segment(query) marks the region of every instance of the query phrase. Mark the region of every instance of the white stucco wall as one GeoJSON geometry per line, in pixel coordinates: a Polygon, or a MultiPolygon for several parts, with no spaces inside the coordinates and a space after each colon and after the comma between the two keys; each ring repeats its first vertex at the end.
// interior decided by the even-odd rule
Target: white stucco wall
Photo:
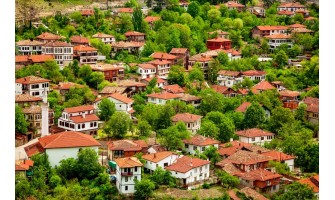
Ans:
{"type": "MultiPolygon", "coordinates": [[[[197,150],[201,153],[205,152],[204,151],[203,152],[202,147],[205,147],[205,149],[211,147],[209,146],[213,146],[211,145],[203,146],[198,146],[190,144],[189,143],[189,147],[184,149],[187,151],[185,152],[192,154],[196,154],[196,151],[197,150]],[[195,149],[194,151],[194,147],[196,147],[196,150],[195,149]]],[[[217,148],[220,146],[217,144],[212,145],[215,147],[217,148]]]]}
{"type": "Polygon", "coordinates": [[[167,166],[171,165],[178,157],[178,155],[171,155],[167,157],[160,161],[156,163],[152,162],[148,160],[146,160],[146,164],[143,166],[146,168],[153,171],[157,169],[157,167],[161,167],[163,170],[164,168],[164,163],[165,163],[169,164],[167,166]],[[158,163],[158,166],[157,165],[158,163]]]}
{"type": "MultiPolygon", "coordinates": [[[[55,165],[59,165],[59,162],[64,159],[71,158],[76,158],[80,148],[82,148],[83,149],[87,147],[73,147],[75,148],[62,148],[50,149],[46,149],[46,153],[47,153],[50,164],[53,168],[55,165]]],[[[98,147],[88,147],[89,148],[94,149],[98,155],[98,147]]]]}
{"type": "Polygon", "coordinates": [[[167,100],[161,99],[150,97],[148,97],[148,102],[151,103],[156,104],[165,105],[167,100]]]}
{"type": "Polygon", "coordinates": [[[209,176],[210,163],[206,165],[200,167],[194,168],[185,173],[175,172],[176,171],[171,171],[172,176],[173,176],[179,179],[186,179],[186,184],[188,184],[192,183],[196,181],[199,181],[208,180],[209,176]]]}
{"type": "Polygon", "coordinates": [[[267,139],[267,136],[263,136],[264,138],[264,140],[261,140],[261,137],[255,137],[255,141],[252,141],[252,138],[245,137],[241,136],[238,137],[240,138],[239,141],[248,143],[260,145],[264,145],[265,142],[269,142],[275,137],[273,136],[272,135],[272,139],[267,139]]]}
{"type": "Polygon", "coordinates": [[[289,159],[291,160],[286,160],[285,162],[289,167],[291,172],[294,168],[294,159],[289,159]]]}
{"type": "MultiPolygon", "coordinates": [[[[109,100],[115,104],[115,109],[118,111],[122,111],[126,112],[131,110],[132,108],[132,103],[129,103],[127,104],[111,97],[108,97],[109,100]]],[[[98,106],[101,102],[101,100],[98,101],[94,103],[94,108],[97,109],[98,109],[98,106]]]]}
{"type": "Polygon", "coordinates": [[[20,83],[15,83],[15,94],[22,94],[22,84],[20,83]]]}
{"type": "Polygon", "coordinates": [[[135,192],[135,187],[134,189],[135,184],[134,179],[135,181],[135,175],[138,180],[141,180],[141,167],[136,167],[137,168],[137,172],[135,172],[135,167],[134,167],[129,170],[134,174],[131,176],[127,176],[128,177],[128,181],[126,183],[126,176],[122,176],[121,177],[121,173],[123,173],[125,169],[123,168],[119,168],[119,166],[117,166],[116,169],[116,185],[119,192],[123,194],[130,194],[135,192]],[[127,185],[128,189],[126,191],[126,187],[127,185]]]}

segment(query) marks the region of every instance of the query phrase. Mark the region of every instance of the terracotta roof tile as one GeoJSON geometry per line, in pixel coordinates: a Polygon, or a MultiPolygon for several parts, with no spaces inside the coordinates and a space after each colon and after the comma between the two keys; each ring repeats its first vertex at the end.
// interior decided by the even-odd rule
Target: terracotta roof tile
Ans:
{"type": "Polygon", "coordinates": [[[144,165],[135,157],[127,157],[125,158],[121,158],[115,159],[115,161],[118,167],[123,168],[141,167],[144,165]]]}
{"type": "Polygon", "coordinates": [[[64,90],[69,90],[71,87],[76,88],[82,88],[86,86],[78,84],[77,83],[69,82],[59,82],[58,86],[57,84],[57,89],[64,90]]]}
{"type": "Polygon", "coordinates": [[[270,161],[271,160],[273,160],[273,158],[254,152],[252,152],[244,150],[238,150],[238,151],[222,161],[221,161],[216,165],[221,166],[221,164],[231,163],[236,164],[241,164],[248,165],[253,164],[270,161]]]}
{"type": "Polygon", "coordinates": [[[220,75],[235,76],[239,76],[241,73],[242,72],[236,71],[222,70],[221,70],[217,73],[220,75]]]}
{"type": "Polygon", "coordinates": [[[212,85],[211,88],[213,88],[215,92],[222,93],[222,94],[225,93],[228,89],[228,87],[219,85],[212,85]]]}
{"type": "Polygon", "coordinates": [[[215,140],[211,138],[200,135],[196,135],[194,136],[189,139],[186,139],[182,141],[186,144],[189,144],[199,146],[205,146],[217,144],[220,144],[220,141],[215,140]]]}
{"type": "Polygon", "coordinates": [[[273,150],[271,151],[270,151],[262,153],[262,155],[268,156],[274,158],[276,161],[281,162],[286,160],[290,160],[295,158],[295,157],[284,153],[279,151],[273,150]]]}
{"type": "Polygon", "coordinates": [[[29,169],[29,167],[33,167],[34,161],[32,160],[16,160],[15,163],[15,171],[25,171],[29,169]]]}
{"type": "Polygon", "coordinates": [[[177,94],[179,97],[181,101],[183,101],[187,102],[192,101],[201,100],[201,97],[199,97],[192,95],[184,93],[177,94]]]}
{"type": "Polygon", "coordinates": [[[49,42],[43,45],[45,47],[73,47],[73,45],[65,42],[59,41],[53,41],[49,42]]]}
{"type": "Polygon", "coordinates": [[[139,68],[146,69],[156,69],[156,67],[151,64],[145,63],[141,64],[138,64],[139,68]]]}
{"type": "Polygon", "coordinates": [[[223,4],[226,5],[229,9],[230,7],[237,8],[244,8],[245,6],[241,4],[237,3],[233,1],[229,1],[223,4]]]}
{"type": "Polygon", "coordinates": [[[64,37],[57,35],[47,32],[45,32],[35,38],[46,40],[58,40],[64,37]]]}
{"type": "Polygon", "coordinates": [[[212,60],[213,60],[212,56],[207,55],[203,53],[199,53],[201,54],[197,54],[189,58],[189,61],[204,62],[208,62],[212,60]]]}
{"type": "Polygon", "coordinates": [[[133,13],[133,9],[131,8],[119,8],[117,11],[117,12],[122,13],[133,13]]]}
{"type": "Polygon", "coordinates": [[[263,91],[268,90],[276,89],[275,87],[271,85],[268,81],[262,81],[260,82],[251,88],[254,89],[263,91]]]}
{"type": "Polygon", "coordinates": [[[278,6],[278,8],[284,7],[288,8],[292,8],[290,7],[295,8],[304,8],[306,7],[298,2],[290,2],[292,3],[288,2],[290,3],[283,3],[278,6]]]}
{"type": "Polygon", "coordinates": [[[94,15],[94,11],[90,9],[85,9],[87,10],[81,10],[81,14],[84,16],[89,16],[94,15]]]}
{"type": "Polygon", "coordinates": [[[221,166],[222,167],[221,169],[226,172],[233,176],[240,175],[244,173],[243,171],[242,171],[233,164],[231,163],[227,163],[221,166]]]}
{"type": "Polygon", "coordinates": [[[90,43],[89,42],[88,38],[83,37],[78,35],[75,35],[70,38],[71,43],[86,44],[90,43]]]}
{"type": "MultiPolygon", "coordinates": [[[[187,113],[179,113],[177,114],[172,117],[172,121],[174,122],[178,122],[181,121],[186,123],[190,123],[195,122],[201,119],[202,117],[203,116],[187,113]]],[[[202,137],[204,136],[200,136],[198,137],[202,137]]]]}
{"type": "Polygon", "coordinates": [[[126,87],[109,86],[108,86],[105,87],[98,93],[103,94],[108,94],[117,93],[115,92],[122,94],[126,89],[126,87]]]}
{"type": "Polygon", "coordinates": [[[294,15],[294,12],[292,12],[288,10],[280,10],[282,11],[278,11],[277,14],[280,15],[294,15]]]}
{"type": "Polygon", "coordinates": [[[44,83],[50,82],[50,80],[39,77],[33,76],[28,76],[26,77],[20,78],[15,81],[16,83],[27,84],[43,83],[46,82],[44,83]]]}
{"type": "Polygon", "coordinates": [[[283,90],[279,92],[280,96],[287,97],[296,97],[300,96],[300,92],[297,91],[283,90]]]}
{"type": "Polygon", "coordinates": [[[91,64],[90,66],[93,71],[101,71],[101,72],[113,70],[117,70],[122,71],[124,68],[122,63],[114,64],[102,63],[98,63],[96,64],[91,64]]]}
{"type": "Polygon", "coordinates": [[[244,188],[239,191],[243,193],[248,197],[250,197],[256,200],[256,199],[259,200],[267,200],[269,199],[265,197],[256,191],[248,187],[246,187],[244,188]]]}
{"type": "Polygon", "coordinates": [[[311,177],[298,180],[297,182],[299,182],[299,183],[308,185],[313,191],[315,193],[319,193],[319,175],[314,175],[316,176],[311,177]]]}
{"type": "Polygon", "coordinates": [[[231,40],[224,38],[217,37],[217,38],[212,39],[208,39],[207,42],[231,42],[231,40]]]}
{"type": "Polygon", "coordinates": [[[248,76],[260,76],[268,74],[264,71],[253,70],[250,70],[242,72],[243,75],[248,76]]]}
{"type": "Polygon", "coordinates": [[[72,131],[66,131],[64,132],[63,132],[39,138],[39,142],[44,149],[61,148],[81,147],[100,146],[100,143],[93,138],[92,136],[78,132],[72,131]]]}
{"type": "Polygon", "coordinates": [[[240,112],[245,113],[248,108],[251,104],[250,102],[243,102],[239,107],[235,109],[235,112],[240,112]]]}
{"type": "Polygon", "coordinates": [[[128,42],[121,41],[117,42],[111,44],[112,47],[123,48],[130,48],[134,47],[135,48],[139,48],[143,46],[144,46],[145,43],[143,42],[128,42]]]}
{"type": "Polygon", "coordinates": [[[113,141],[108,143],[108,148],[113,151],[117,150],[130,151],[141,151],[143,147],[144,148],[148,147],[147,143],[143,140],[133,140],[135,141],[129,140],[116,140],[118,141],[113,141]]]}
{"type": "Polygon", "coordinates": [[[228,194],[231,200],[241,200],[236,194],[234,191],[235,190],[230,190],[229,189],[228,194]]]}
{"type": "Polygon", "coordinates": [[[122,80],[118,82],[117,81],[118,86],[123,87],[142,87],[147,86],[143,83],[131,80],[122,80]]]}
{"type": "Polygon", "coordinates": [[[186,92],[177,84],[173,84],[175,85],[168,85],[163,87],[164,90],[170,93],[176,94],[178,93],[182,93],[186,92]]]}
{"type": "Polygon", "coordinates": [[[153,60],[147,63],[155,65],[160,65],[171,64],[171,62],[166,60],[160,60],[157,59],[153,60]]]}
{"type": "Polygon", "coordinates": [[[275,134],[273,133],[272,133],[265,131],[261,129],[255,128],[251,128],[253,129],[242,130],[235,133],[239,136],[246,137],[251,137],[249,138],[253,137],[266,136],[272,136],[275,134]]]}
{"type": "Polygon", "coordinates": [[[35,142],[37,143],[34,143],[28,146],[24,147],[24,149],[26,153],[29,158],[36,154],[44,152],[45,150],[39,142],[35,142]]]}
{"type": "Polygon", "coordinates": [[[168,93],[169,92],[165,92],[163,93],[158,93],[148,94],[147,97],[150,97],[155,98],[168,100],[169,99],[176,99],[180,97],[176,94],[168,93]]]}
{"type": "Polygon", "coordinates": [[[258,169],[248,172],[247,172],[242,175],[237,175],[239,176],[243,179],[245,180],[254,181],[258,180],[259,181],[265,181],[273,179],[283,177],[280,174],[274,173],[267,170],[261,169],[263,168],[258,168],[258,169]]]}
{"type": "Polygon", "coordinates": [[[307,21],[314,20],[318,19],[317,18],[313,17],[308,17],[304,19],[307,21]]]}
{"type": "Polygon", "coordinates": [[[28,102],[41,101],[42,103],[42,98],[40,97],[32,96],[28,94],[18,94],[20,95],[15,95],[15,100],[16,104],[18,102],[28,102]]]}
{"type": "Polygon", "coordinates": [[[161,52],[155,52],[153,53],[149,56],[155,59],[160,59],[169,60],[173,60],[177,58],[177,56],[167,53],[161,52]]]}
{"type": "MultiPolygon", "coordinates": [[[[41,106],[37,105],[32,105],[32,106],[24,108],[22,111],[24,112],[22,113],[29,114],[33,114],[33,113],[37,114],[42,113],[42,109],[41,106]]],[[[51,109],[49,109],[49,112],[53,112],[53,110],[51,109]]]]}
{"type": "Polygon", "coordinates": [[[204,160],[197,158],[193,158],[186,156],[184,156],[176,160],[176,162],[169,166],[165,167],[166,170],[179,172],[181,173],[185,173],[191,170],[192,169],[203,166],[211,163],[209,162],[211,161],[204,160]]]}
{"type": "Polygon", "coordinates": [[[96,48],[88,46],[83,45],[80,45],[76,46],[72,49],[75,51],[81,52],[92,51],[98,51],[96,48]]]}
{"type": "Polygon", "coordinates": [[[152,154],[147,154],[142,156],[143,159],[148,160],[152,162],[156,163],[172,155],[173,155],[173,153],[169,151],[163,151],[161,152],[160,152],[152,154]]]}
{"type": "Polygon", "coordinates": [[[311,30],[306,28],[294,28],[296,29],[292,30],[292,33],[310,33],[315,32],[311,30]]]}
{"type": "Polygon", "coordinates": [[[91,37],[94,38],[114,38],[114,36],[112,35],[106,34],[99,32],[95,34],[91,37]]]}
{"type": "Polygon", "coordinates": [[[260,30],[266,31],[264,30],[286,30],[289,28],[285,26],[272,26],[268,25],[266,26],[258,26],[256,27],[260,30]]]}
{"type": "Polygon", "coordinates": [[[81,106],[66,108],[65,107],[64,112],[69,113],[83,112],[86,111],[95,110],[94,106],[92,105],[83,105],[81,106]]]}
{"type": "Polygon", "coordinates": [[[187,53],[188,49],[186,48],[172,48],[170,52],[170,54],[183,54],[187,53]]]}
{"type": "Polygon", "coordinates": [[[148,16],[144,18],[144,22],[145,21],[149,23],[151,23],[157,21],[161,19],[160,17],[152,16],[148,16]]]}
{"type": "Polygon", "coordinates": [[[29,60],[28,61],[29,56],[27,55],[16,55],[15,57],[15,61],[16,63],[23,62],[28,62],[29,60]]]}
{"type": "Polygon", "coordinates": [[[131,99],[129,98],[128,98],[125,96],[118,93],[112,93],[114,94],[108,95],[111,97],[122,102],[127,104],[135,102],[131,99]]]}
{"type": "Polygon", "coordinates": [[[293,24],[288,26],[290,28],[306,28],[306,26],[301,24],[293,24]]]}
{"type": "Polygon", "coordinates": [[[31,55],[30,54],[29,59],[31,59],[33,63],[43,63],[49,60],[53,60],[54,59],[52,55],[31,55]]]}
{"type": "Polygon", "coordinates": [[[274,35],[265,36],[265,38],[272,39],[291,39],[292,38],[291,35],[279,34],[272,34],[274,35]]]}
{"type": "Polygon", "coordinates": [[[234,49],[229,49],[227,50],[223,50],[223,52],[227,53],[228,54],[229,53],[233,55],[231,56],[237,56],[241,55],[241,52],[238,51],[234,49]]]}
{"type": "Polygon", "coordinates": [[[15,45],[20,46],[40,46],[44,43],[34,40],[22,40],[15,43],[17,44],[15,45]]]}
{"type": "Polygon", "coordinates": [[[126,37],[129,36],[145,36],[145,33],[138,32],[134,31],[129,31],[124,34],[126,37]]]}
{"type": "Polygon", "coordinates": [[[99,117],[97,115],[93,114],[86,114],[84,118],[82,115],[75,116],[71,116],[70,119],[71,120],[75,123],[81,123],[88,122],[99,121],[99,117]]]}

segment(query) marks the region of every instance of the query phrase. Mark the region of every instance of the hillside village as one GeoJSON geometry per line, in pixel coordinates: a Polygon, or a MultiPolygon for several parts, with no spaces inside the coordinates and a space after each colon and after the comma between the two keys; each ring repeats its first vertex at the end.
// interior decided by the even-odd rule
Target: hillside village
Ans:
{"type": "Polygon", "coordinates": [[[15,192],[16,199],[229,199],[235,200],[246,199],[318,199],[319,189],[319,5],[308,1],[257,0],[223,1],[139,1],[131,0],[121,5],[77,10],[70,12],[57,11],[52,16],[39,17],[35,0],[29,0],[17,5],[29,8],[29,14],[24,15],[16,25],[15,44],[15,143],[16,147],[15,164],[16,179],[15,192]]]}

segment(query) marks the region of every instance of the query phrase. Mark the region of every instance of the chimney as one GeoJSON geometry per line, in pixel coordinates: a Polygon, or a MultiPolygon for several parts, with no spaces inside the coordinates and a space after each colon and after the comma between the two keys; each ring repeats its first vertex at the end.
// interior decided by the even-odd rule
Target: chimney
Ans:
{"type": "Polygon", "coordinates": [[[86,115],[84,111],[82,114],[83,119],[84,118],[85,118],[86,115]]]}
{"type": "Polygon", "coordinates": [[[233,140],[233,138],[230,138],[230,142],[234,141],[233,140]]]}
{"type": "Polygon", "coordinates": [[[193,167],[192,159],[191,157],[190,166],[193,167]]]}

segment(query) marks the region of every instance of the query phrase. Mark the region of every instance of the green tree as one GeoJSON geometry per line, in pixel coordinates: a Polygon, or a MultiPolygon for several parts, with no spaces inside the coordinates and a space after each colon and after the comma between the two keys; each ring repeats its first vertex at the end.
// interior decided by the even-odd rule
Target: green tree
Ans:
{"type": "Polygon", "coordinates": [[[51,187],[52,188],[54,188],[60,185],[61,185],[62,181],[61,177],[60,177],[57,175],[52,175],[50,179],[49,184],[51,187]]]}
{"type": "Polygon", "coordinates": [[[123,34],[128,31],[130,31],[134,29],[133,22],[132,24],[132,19],[129,14],[122,13],[120,16],[120,32],[123,34]]]}
{"type": "Polygon", "coordinates": [[[286,175],[290,173],[290,169],[286,163],[283,163],[275,161],[269,161],[269,166],[275,168],[276,173],[281,174],[286,174],[286,175]]]}
{"type": "Polygon", "coordinates": [[[176,178],[172,176],[171,172],[167,170],[165,170],[160,167],[158,167],[153,173],[151,177],[150,176],[150,180],[154,182],[157,189],[160,185],[167,185],[171,187],[175,186],[176,184],[176,178]]]}
{"type": "Polygon", "coordinates": [[[291,184],[290,184],[285,187],[285,192],[275,198],[277,200],[304,200],[306,199],[315,200],[317,199],[313,192],[313,190],[306,185],[298,183],[299,182],[295,182],[291,184]]]}
{"type": "Polygon", "coordinates": [[[161,129],[165,129],[171,126],[172,124],[172,122],[171,117],[175,115],[175,111],[173,107],[169,104],[163,105],[165,106],[160,107],[159,111],[159,115],[158,117],[156,126],[157,130],[161,129]]]}
{"type": "Polygon", "coordinates": [[[218,127],[213,122],[208,120],[204,120],[201,125],[199,132],[199,134],[203,135],[207,137],[210,137],[217,138],[219,134],[219,130],[220,131],[218,127]]]}
{"type": "Polygon", "coordinates": [[[224,66],[228,64],[229,60],[229,58],[227,54],[223,52],[219,52],[217,58],[217,59],[220,63],[220,64],[224,66]]]}
{"type": "Polygon", "coordinates": [[[166,147],[168,151],[169,150],[175,150],[183,147],[184,145],[182,141],[184,139],[186,139],[190,137],[190,133],[191,132],[187,131],[185,124],[182,122],[178,122],[176,125],[168,127],[167,129],[162,129],[159,134],[159,138],[160,144],[166,147]]]}
{"type": "Polygon", "coordinates": [[[173,65],[170,70],[168,76],[167,80],[170,85],[174,84],[178,84],[180,86],[184,86],[186,82],[187,74],[185,72],[183,66],[173,65]]]}
{"type": "Polygon", "coordinates": [[[33,195],[33,187],[32,187],[30,182],[26,179],[21,178],[23,179],[19,180],[16,180],[15,185],[15,198],[18,199],[26,199],[32,195],[33,195]]]}
{"type": "Polygon", "coordinates": [[[201,82],[205,80],[204,78],[204,74],[202,70],[201,71],[200,67],[196,66],[195,65],[189,73],[188,79],[192,82],[194,81],[198,81],[201,82]]]}
{"type": "Polygon", "coordinates": [[[150,136],[151,130],[152,129],[149,123],[145,120],[139,120],[138,125],[139,135],[142,136],[146,137],[150,136]]]}
{"type": "Polygon", "coordinates": [[[312,172],[319,173],[319,145],[318,143],[314,143],[311,141],[312,142],[308,142],[307,145],[301,146],[296,154],[297,158],[296,161],[296,165],[301,167],[302,171],[305,172],[312,172]]]}
{"type": "Polygon", "coordinates": [[[132,129],[132,122],[129,115],[123,112],[118,112],[117,110],[111,117],[109,121],[105,124],[104,129],[105,133],[110,134],[115,138],[116,138],[120,139],[124,137],[126,133],[132,129]]]}
{"type": "Polygon", "coordinates": [[[100,84],[105,80],[104,75],[102,72],[92,72],[89,77],[87,81],[87,84],[92,88],[94,88],[98,90],[98,88],[99,84],[100,84]]]}
{"type": "Polygon", "coordinates": [[[71,13],[70,18],[72,19],[78,24],[81,22],[82,18],[82,14],[78,11],[71,13]]]}
{"type": "Polygon", "coordinates": [[[91,67],[88,65],[84,65],[79,69],[78,74],[79,78],[81,78],[87,83],[89,82],[90,76],[93,73],[91,67]]]}
{"type": "Polygon", "coordinates": [[[207,148],[206,148],[204,152],[202,153],[205,157],[211,161],[212,166],[214,166],[220,159],[220,154],[216,151],[219,149],[215,148],[217,147],[211,146],[207,148]]]}
{"type": "Polygon", "coordinates": [[[271,117],[269,121],[269,126],[272,132],[276,132],[285,124],[294,122],[294,116],[290,109],[281,107],[277,107],[271,111],[271,117]]]}
{"type": "Polygon", "coordinates": [[[218,170],[217,173],[216,173],[219,180],[219,181],[224,188],[234,188],[238,186],[240,182],[238,178],[227,173],[227,172],[220,170],[218,170]]]}
{"type": "Polygon", "coordinates": [[[84,148],[79,151],[77,157],[77,176],[80,180],[87,179],[89,180],[94,178],[98,176],[103,170],[103,169],[99,163],[98,161],[98,157],[97,153],[94,149],[88,148],[84,148]]]}
{"type": "Polygon", "coordinates": [[[195,112],[195,108],[191,105],[188,105],[184,102],[179,100],[171,100],[166,103],[170,105],[171,105],[175,112],[176,113],[184,113],[188,112],[189,113],[193,113],[195,112]]]}
{"type": "Polygon", "coordinates": [[[144,32],[144,22],[143,15],[142,11],[140,7],[136,7],[134,10],[132,17],[132,21],[134,28],[134,30],[140,32],[144,32]]]}
{"type": "Polygon", "coordinates": [[[135,193],[134,195],[135,199],[144,200],[150,199],[148,198],[151,197],[155,188],[155,184],[149,179],[147,179],[145,178],[140,181],[139,182],[136,178],[135,181],[135,193]]]}
{"type": "Polygon", "coordinates": [[[68,158],[60,161],[60,165],[58,166],[57,166],[56,170],[57,174],[61,176],[64,180],[68,180],[76,177],[77,169],[77,160],[73,158],[68,158]]]}
{"type": "Polygon", "coordinates": [[[199,107],[200,110],[203,115],[207,115],[205,114],[212,111],[222,111],[224,106],[224,99],[223,95],[213,91],[212,89],[206,89],[208,90],[203,90],[200,92],[200,96],[202,99],[201,103],[199,107]]]}
{"type": "Polygon", "coordinates": [[[244,118],[245,122],[244,124],[246,128],[252,128],[259,127],[265,120],[265,112],[263,108],[257,102],[253,102],[247,109],[246,113],[244,118]]]}
{"type": "Polygon", "coordinates": [[[100,120],[105,121],[109,121],[109,120],[113,114],[114,114],[116,110],[114,102],[113,102],[107,98],[103,98],[98,106],[99,112],[98,111],[98,115],[100,119],[100,120]]]}
{"type": "Polygon", "coordinates": [[[213,111],[206,114],[205,120],[209,120],[213,122],[219,129],[219,134],[217,138],[214,138],[224,142],[228,142],[233,136],[235,128],[235,126],[232,120],[220,112],[216,111],[213,111]]]}
{"type": "Polygon", "coordinates": [[[15,108],[15,131],[21,133],[26,133],[28,130],[29,123],[26,120],[23,112],[21,108],[22,107],[20,107],[16,105],[15,108]]]}
{"type": "Polygon", "coordinates": [[[305,104],[300,104],[296,110],[294,114],[295,115],[295,119],[304,122],[306,121],[306,111],[307,105],[305,104]]]}
{"type": "Polygon", "coordinates": [[[220,69],[220,62],[216,59],[210,62],[209,63],[207,74],[208,78],[208,81],[212,84],[213,84],[217,82],[217,74],[220,69]]]}
{"type": "Polygon", "coordinates": [[[221,12],[217,9],[212,9],[210,10],[209,10],[207,14],[208,16],[208,20],[210,21],[211,25],[214,23],[215,23],[219,22],[221,14],[221,12]]]}
{"type": "Polygon", "coordinates": [[[282,50],[280,50],[274,57],[273,61],[275,66],[277,66],[277,67],[282,69],[283,67],[287,66],[288,62],[288,57],[284,51],[282,50]]]}

